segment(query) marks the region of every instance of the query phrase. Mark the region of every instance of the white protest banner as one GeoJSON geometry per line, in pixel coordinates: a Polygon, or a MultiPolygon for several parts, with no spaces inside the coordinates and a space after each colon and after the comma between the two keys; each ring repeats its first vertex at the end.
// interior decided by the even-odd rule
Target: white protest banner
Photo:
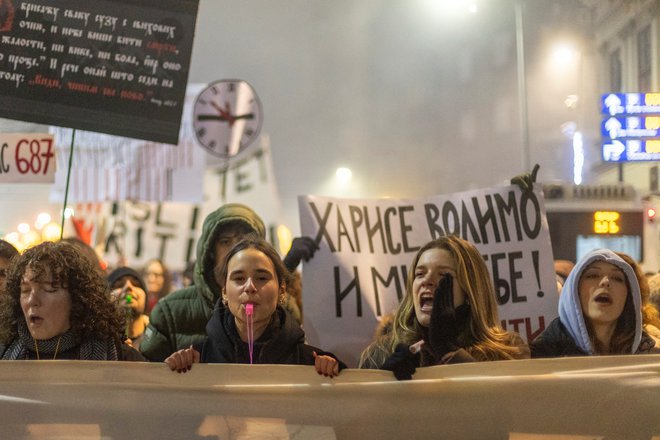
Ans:
{"type": "Polygon", "coordinates": [[[265,145],[250,156],[232,163],[229,167],[215,170],[208,170],[204,175],[204,204],[174,203],[123,202],[105,205],[103,212],[94,214],[92,220],[98,228],[94,243],[102,245],[105,259],[111,264],[121,260],[137,268],[152,258],[161,258],[171,269],[182,270],[188,262],[196,259],[196,244],[205,217],[225,203],[243,203],[253,208],[265,223],[271,239],[274,230],[280,223],[281,211],[269,147],[265,145]]]}
{"type": "Polygon", "coordinates": [[[544,440],[628,439],[658,440],[660,433],[660,383],[660,355],[601,356],[471,363],[418,368],[413,380],[397,382],[390,371],[345,369],[334,379],[318,375],[312,366],[284,365],[196,364],[185,374],[174,373],[163,363],[95,361],[1,361],[0,368],[2,439],[263,439],[328,440],[343,439],[544,440]]]}
{"type": "Polygon", "coordinates": [[[54,183],[56,169],[55,150],[53,143],[53,136],[46,133],[0,133],[0,183],[54,183]]]}
{"type": "Polygon", "coordinates": [[[335,353],[350,364],[355,364],[361,351],[372,339],[379,318],[394,311],[405,292],[407,269],[417,250],[427,242],[442,235],[458,235],[472,242],[482,254],[491,273],[500,306],[500,318],[505,329],[516,331],[527,341],[536,337],[557,314],[558,295],[553,268],[553,258],[542,192],[524,193],[512,186],[442,195],[420,199],[341,199],[311,196],[299,196],[302,235],[314,237],[321,248],[303,268],[303,296],[305,328],[311,343],[335,353]]]}
{"type": "Polygon", "coordinates": [[[186,92],[178,146],[163,144],[81,130],[76,130],[74,138],[73,129],[53,126],[49,130],[54,136],[59,167],[49,200],[54,203],[61,203],[65,197],[69,162],[71,166],[67,198],[70,203],[94,203],[125,200],[161,202],[178,202],[201,203],[203,199],[203,179],[207,154],[196,143],[191,121],[192,105],[202,84],[188,84],[186,92]],[[72,162],[70,158],[72,139],[74,141],[72,162]]]}

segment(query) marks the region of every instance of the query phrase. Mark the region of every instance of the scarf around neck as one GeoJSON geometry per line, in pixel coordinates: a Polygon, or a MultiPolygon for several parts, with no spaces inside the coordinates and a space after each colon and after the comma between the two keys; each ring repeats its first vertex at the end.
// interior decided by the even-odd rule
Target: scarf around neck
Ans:
{"type": "MultiPolygon", "coordinates": [[[[53,359],[56,353],[63,353],[75,348],[79,348],[78,360],[118,360],[117,348],[112,340],[100,340],[91,338],[87,338],[82,341],[69,330],[63,334],[47,340],[37,340],[39,355],[45,359],[53,359]]],[[[24,360],[30,358],[30,353],[35,353],[35,341],[31,335],[24,320],[20,319],[17,326],[18,336],[9,346],[2,357],[5,360],[24,360]]]]}

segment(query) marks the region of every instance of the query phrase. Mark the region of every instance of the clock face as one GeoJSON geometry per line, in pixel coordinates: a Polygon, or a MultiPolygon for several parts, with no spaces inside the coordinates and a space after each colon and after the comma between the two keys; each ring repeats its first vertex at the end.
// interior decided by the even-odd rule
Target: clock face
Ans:
{"type": "Polygon", "coordinates": [[[262,123],[262,109],[261,104],[254,90],[247,82],[240,80],[222,80],[209,84],[198,96],[195,102],[193,112],[193,128],[199,143],[211,153],[218,156],[228,158],[236,155],[248,146],[258,137],[262,123]]]}

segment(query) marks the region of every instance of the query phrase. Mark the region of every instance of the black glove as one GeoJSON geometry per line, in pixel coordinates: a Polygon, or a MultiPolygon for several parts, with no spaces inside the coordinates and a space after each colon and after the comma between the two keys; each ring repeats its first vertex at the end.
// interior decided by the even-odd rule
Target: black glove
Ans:
{"type": "Polygon", "coordinates": [[[510,181],[512,185],[516,185],[520,187],[523,192],[529,192],[533,191],[533,188],[540,165],[536,163],[531,173],[524,173],[513,177],[510,181]]]}
{"type": "Polygon", "coordinates": [[[429,342],[437,361],[438,361],[446,354],[460,348],[459,337],[466,329],[470,318],[470,307],[467,302],[454,309],[453,290],[453,277],[449,274],[445,274],[434,293],[429,332],[429,342]]]}
{"type": "Polygon", "coordinates": [[[290,272],[294,271],[302,260],[306,262],[310,260],[319,248],[318,244],[310,237],[305,236],[294,238],[290,249],[283,261],[285,266],[290,272]]]}
{"type": "Polygon", "coordinates": [[[412,353],[408,345],[402,343],[397,345],[395,351],[385,362],[382,367],[382,369],[392,371],[398,380],[411,380],[418,364],[418,356],[412,353]]]}

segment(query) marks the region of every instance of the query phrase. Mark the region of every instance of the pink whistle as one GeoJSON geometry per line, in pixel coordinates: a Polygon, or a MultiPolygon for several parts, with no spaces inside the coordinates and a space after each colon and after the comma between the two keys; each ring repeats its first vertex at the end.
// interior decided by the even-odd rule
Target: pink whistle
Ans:
{"type": "Polygon", "coordinates": [[[249,316],[253,315],[253,304],[251,303],[249,303],[245,305],[245,307],[246,315],[249,316]]]}

